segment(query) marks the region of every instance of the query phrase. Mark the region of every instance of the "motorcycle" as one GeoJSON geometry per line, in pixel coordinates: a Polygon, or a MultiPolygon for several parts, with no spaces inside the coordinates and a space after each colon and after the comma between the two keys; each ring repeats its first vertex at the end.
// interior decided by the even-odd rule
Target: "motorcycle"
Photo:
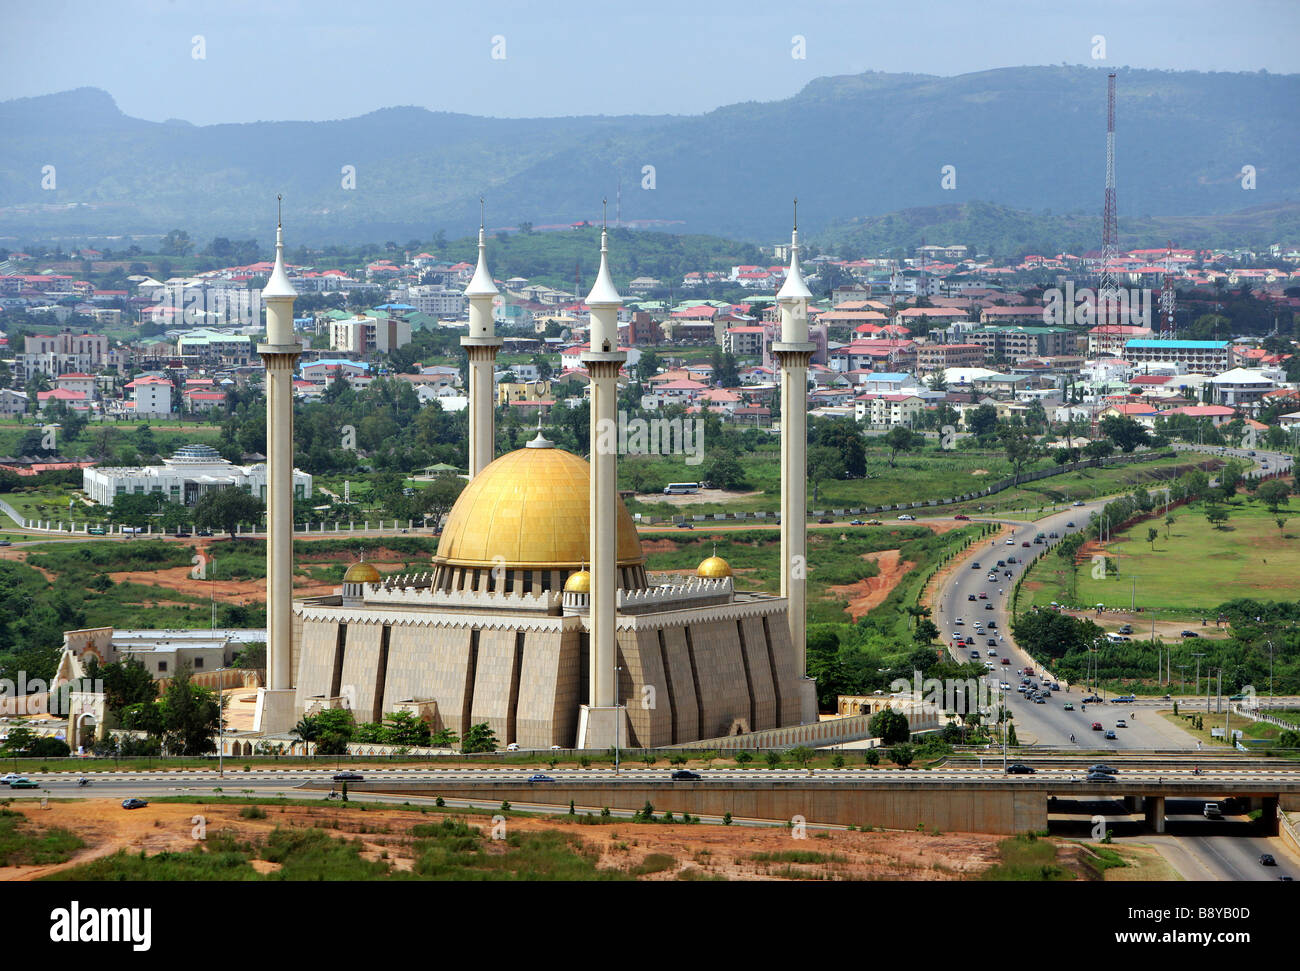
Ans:
{"type": "Polygon", "coordinates": [[[84,778],[78,778],[77,784],[80,788],[91,784],[91,780],[84,778]]]}

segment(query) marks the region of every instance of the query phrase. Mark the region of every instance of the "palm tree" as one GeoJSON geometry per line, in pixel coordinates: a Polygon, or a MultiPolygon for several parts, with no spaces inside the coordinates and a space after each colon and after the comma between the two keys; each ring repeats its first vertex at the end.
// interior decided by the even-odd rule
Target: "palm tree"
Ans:
{"type": "Polygon", "coordinates": [[[304,752],[308,744],[318,739],[320,735],[320,727],[315,718],[303,716],[290,732],[304,744],[304,752]]]}

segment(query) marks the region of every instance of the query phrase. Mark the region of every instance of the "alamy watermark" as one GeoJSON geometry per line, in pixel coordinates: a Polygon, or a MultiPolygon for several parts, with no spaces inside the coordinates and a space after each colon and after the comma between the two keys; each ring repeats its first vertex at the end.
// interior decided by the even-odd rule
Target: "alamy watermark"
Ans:
{"type": "Polygon", "coordinates": [[[1065,326],[1070,325],[1091,326],[1102,324],[1140,326],[1149,328],[1151,324],[1152,292],[1149,288],[1123,288],[1112,291],[1110,296],[1100,295],[1091,288],[1075,288],[1073,281],[1067,281],[1064,288],[1051,288],[1044,291],[1043,322],[1050,326],[1065,326]]]}
{"type": "Polygon", "coordinates": [[[102,679],[82,679],[65,682],[52,689],[46,680],[39,678],[28,679],[25,671],[18,671],[17,682],[8,678],[0,678],[0,713],[11,715],[38,715],[49,714],[65,717],[71,713],[71,695],[75,692],[88,692],[103,695],[104,685],[102,679]]]}
{"type": "Polygon", "coordinates": [[[684,463],[691,466],[698,465],[703,461],[704,441],[704,422],[698,419],[668,418],[629,418],[626,412],[619,410],[617,422],[604,418],[597,422],[596,450],[598,454],[651,455],[685,455],[684,463]]]}

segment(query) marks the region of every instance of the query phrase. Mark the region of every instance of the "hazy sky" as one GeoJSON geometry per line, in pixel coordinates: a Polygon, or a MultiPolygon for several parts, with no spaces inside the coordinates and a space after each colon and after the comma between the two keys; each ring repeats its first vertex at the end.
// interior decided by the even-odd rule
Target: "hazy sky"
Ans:
{"type": "Polygon", "coordinates": [[[926,2],[823,0],[689,0],[536,0],[532,2],[405,0],[0,0],[0,101],[91,85],[108,91],[126,114],[154,121],[177,118],[200,124],[264,120],[344,118],[396,104],[508,117],[595,114],[698,113],[739,101],[787,98],[815,77],[873,70],[951,75],[999,67],[1060,63],[1215,71],[1300,72],[1300,3],[1295,0],[930,0],[926,2]],[[1105,37],[1105,60],[1093,59],[1094,36],[1105,37]],[[795,35],[804,37],[806,58],[792,58],[795,35]]]}

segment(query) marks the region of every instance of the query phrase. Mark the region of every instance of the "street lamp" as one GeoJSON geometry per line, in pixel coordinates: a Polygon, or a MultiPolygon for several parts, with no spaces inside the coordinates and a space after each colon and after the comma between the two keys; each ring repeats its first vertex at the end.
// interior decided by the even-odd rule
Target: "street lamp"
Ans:
{"type": "Polygon", "coordinates": [[[219,719],[218,724],[218,744],[219,778],[224,778],[224,721],[223,717],[224,711],[224,679],[223,674],[228,668],[224,666],[217,668],[219,697],[218,712],[219,719]]]}

